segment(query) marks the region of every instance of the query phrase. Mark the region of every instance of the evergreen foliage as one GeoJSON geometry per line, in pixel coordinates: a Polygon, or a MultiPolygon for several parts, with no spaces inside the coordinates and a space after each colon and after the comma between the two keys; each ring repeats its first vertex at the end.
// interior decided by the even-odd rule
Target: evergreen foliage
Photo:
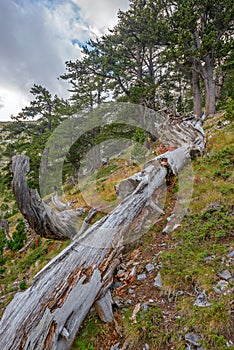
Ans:
{"type": "Polygon", "coordinates": [[[17,251],[21,249],[24,245],[27,237],[26,235],[25,228],[25,224],[23,220],[21,219],[20,219],[17,224],[16,229],[13,233],[12,235],[12,239],[9,241],[7,241],[7,244],[8,248],[14,251],[17,251]]]}

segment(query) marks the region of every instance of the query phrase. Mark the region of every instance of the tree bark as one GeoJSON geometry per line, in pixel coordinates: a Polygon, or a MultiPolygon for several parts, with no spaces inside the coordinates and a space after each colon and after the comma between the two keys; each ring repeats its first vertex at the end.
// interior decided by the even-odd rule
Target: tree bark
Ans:
{"type": "MultiPolygon", "coordinates": [[[[163,212],[160,200],[161,194],[165,184],[168,166],[176,176],[185,166],[189,160],[189,153],[192,148],[204,147],[204,133],[197,121],[188,120],[168,123],[164,130],[172,130],[171,134],[168,139],[177,140],[178,148],[159,157],[149,162],[143,171],[126,180],[124,186],[119,185],[122,201],[113,211],[94,224],[81,231],[82,235],[77,235],[67,248],[42,269],[34,278],[31,287],[24,292],[18,293],[7,307],[0,323],[0,348],[6,350],[24,349],[31,350],[41,350],[48,349],[65,350],[69,349],[79,328],[90,309],[94,305],[102,320],[108,322],[113,320],[112,303],[110,288],[114,271],[121,260],[121,253],[125,245],[142,236],[158,218],[163,212]],[[130,182],[130,186],[125,186],[126,182],[130,182]],[[190,124],[190,130],[186,129],[190,124]],[[128,193],[124,193],[126,187],[128,193]]],[[[28,170],[28,158],[23,156],[14,158],[13,169],[17,175],[13,183],[16,196],[23,195],[26,201],[31,201],[33,197],[26,185],[25,175],[28,170]],[[27,195],[19,191],[20,180],[27,195]],[[23,166],[23,176],[18,170],[19,165],[23,166]]],[[[18,199],[25,216],[31,209],[29,204],[22,205],[22,200],[18,199]],[[25,215],[25,205],[27,210],[25,215]]],[[[32,209],[36,209],[34,201],[32,209]]],[[[41,210],[41,202],[37,209],[41,210]]],[[[35,227],[35,221],[30,221],[35,227]]]]}
{"type": "Polygon", "coordinates": [[[196,116],[200,118],[202,117],[202,103],[200,85],[200,77],[198,72],[196,72],[193,68],[192,73],[192,79],[191,86],[192,84],[193,102],[193,111],[196,116]]]}
{"type": "Polygon", "coordinates": [[[205,64],[202,68],[203,74],[204,83],[206,96],[205,108],[206,116],[214,115],[216,110],[216,90],[215,81],[213,76],[214,72],[214,65],[213,58],[209,56],[208,55],[205,59],[205,64]]]}
{"type": "Polygon", "coordinates": [[[42,200],[37,191],[29,188],[27,183],[26,176],[29,171],[29,158],[25,156],[14,156],[12,159],[12,171],[14,175],[12,183],[13,191],[15,195],[16,201],[20,211],[31,227],[36,233],[44,237],[62,240],[73,237],[76,233],[77,229],[76,225],[78,220],[78,216],[83,215],[83,210],[66,210],[59,213],[54,212],[51,207],[42,200]]]}
{"type": "Polygon", "coordinates": [[[95,171],[99,169],[102,165],[101,148],[102,147],[98,144],[91,148],[90,152],[89,150],[88,165],[88,171],[95,171]]]}

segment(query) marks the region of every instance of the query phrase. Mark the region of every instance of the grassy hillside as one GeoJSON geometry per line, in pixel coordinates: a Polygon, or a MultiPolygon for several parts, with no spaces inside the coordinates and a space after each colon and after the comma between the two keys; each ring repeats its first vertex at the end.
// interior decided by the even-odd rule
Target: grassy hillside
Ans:
{"type": "MultiPolygon", "coordinates": [[[[112,291],[114,302],[115,323],[103,324],[92,309],[75,340],[72,349],[91,350],[124,349],[138,350],[143,349],[198,349],[234,349],[232,295],[234,290],[233,269],[234,250],[233,239],[234,232],[233,227],[234,208],[233,197],[234,188],[233,161],[234,146],[233,121],[223,113],[219,113],[213,118],[207,120],[204,127],[207,134],[207,146],[205,156],[193,161],[194,177],[194,190],[188,213],[174,233],[170,235],[162,232],[176,200],[177,183],[175,178],[171,178],[166,201],[166,215],[161,218],[140,241],[127,249],[124,254],[122,263],[115,275],[112,291]]],[[[31,284],[33,276],[54,256],[70,242],[57,242],[40,238],[29,230],[27,237],[28,248],[16,252],[5,248],[3,261],[0,274],[0,305],[2,312],[16,291],[23,291],[31,284]]],[[[93,184],[104,200],[112,202],[115,198],[114,185],[124,178],[139,170],[135,164],[129,163],[124,159],[113,159],[104,167],[99,170],[93,184]]],[[[84,204],[79,188],[67,183],[64,188],[67,200],[76,201],[76,208],[84,204]]],[[[11,235],[15,232],[18,221],[21,217],[18,213],[9,218],[11,235]]],[[[92,181],[86,189],[86,198],[92,197],[92,181]]]]}
{"type": "MultiPolygon", "coordinates": [[[[166,223],[164,218],[147,233],[139,244],[124,255],[122,264],[116,274],[113,289],[113,293],[115,309],[115,324],[103,324],[93,311],[85,322],[74,343],[72,349],[111,349],[130,349],[134,350],[143,349],[195,349],[199,347],[205,349],[234,349],[232,297],[234,289],[234,279],[230,278],[228,272],[233,275],[234,246],[233,241],[234,214],[233,199],[234,186],[233,163],[234,143],[233,124],[226,120],[224,113],[219,113],[212,119],[207,120],[204,126],[207,134],[207,146],[206,153],[203,158],[198,158],[193,162],[194,176],[195,174],[193,197],[190,204],[189,213],[183,220],[180,227],[171,235],[162,234],[162,230],[166,223]],[[204,307],[194,305],[200,294],[206,297],[207,301],[204,307]],[[161,279],[162,286],[157,282],[161,279]]],[[[172,185],[167,200],[167,210],[168,216],[174,204],[176,192],[172,185]]]]}

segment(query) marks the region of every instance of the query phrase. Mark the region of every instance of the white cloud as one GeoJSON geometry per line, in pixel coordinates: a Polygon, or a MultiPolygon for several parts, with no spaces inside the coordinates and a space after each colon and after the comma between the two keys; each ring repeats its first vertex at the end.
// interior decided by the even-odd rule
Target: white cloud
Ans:
{"type": "Polygon", "coordinates": [[[10,114],[17,114],[25,104],[29,102],[31,98],[29,91],[34,83],[43,85],[53,93],[58,93],[60,96],[64,91],[64,84],[61,80],[57,80],[58,76],[65,72],[65,60],[74,60],[80,57],[81,53],[81,49],[75,42],[83,43],[89,39],[101,34],[115,23],[117,18],[116,14],[119,8],[126,9],[129,0],[100,0],[96,3],[92,0],[0,0],[0,43],[1,47],[0,54],[0,95],[1,99],[0,104],[0,121],[9,118],[10,114]]]}
{"type": "Polygon", "coordinates": [[[108,28],[112,27],[116,24],[117,20],[117,13],[119,9],[126,10],[128,6],[128,1],[124,0],[104,0],[100,1],[86,0],[72,0],[73,3],[77,5],[81,8],[81,14],[84,21],[90,25],[90,28],[98,29],[98,34],[104,34],[108,28]]]}
{"type": "Polygon", "coordinates": [[[0,120],[10,119],[9,118],[9,116],[17,114],[21,108],[23,108],[27,103],[28,102],[23,91],[22,93],[20,90],[16,91],[9,90],[1,88],[0,89],[0,93],[1,97],[0,106],[0,115],[2,112],[2,110],[4,110],[4,114],[8,116],[8,118],[0,118],[0,120]],[[3,103],[3,107],[1,108],[1,101],[4,102],[3,103]]]}

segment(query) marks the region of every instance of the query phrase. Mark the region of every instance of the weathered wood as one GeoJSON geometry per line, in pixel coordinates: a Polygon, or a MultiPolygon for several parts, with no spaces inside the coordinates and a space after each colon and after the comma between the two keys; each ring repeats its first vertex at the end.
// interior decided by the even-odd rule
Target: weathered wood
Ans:
{"type": "Polygon", "coordinates": [[[112,310],[112,306],[113,302],[111,294],[110,289],[108,289],[105,295],[101,297],[96,301],[94,305],[97,312],[101,320],[105,322],[109,322],[113,321],[114,317],[112,310]]]}
{"type": "Polygon", "coordinates": [[[110,302],[103,298],[111,284],[114,270],[119,262],[119,257],[124,244],[136,239],[152,224],[152,218],[160,215],[150,204],[155,198],[157,192],[164,183],[167,171],[156,160],[154,166],[150,165],[151,171],[146,174],[131,195],[126,198],[114,211],[87,229],[82,236],[75,240],[61,253],[55,258],[34,278],[32,286],[23,293],[17,293],[14,299],[7,307],[0,324],[1,333],[0,348],[7,349],[59,349],[64,350],[69,348],[79,327],[92,305],[100,298],[97,304],[104,319],[111,319],[110,302]],[[109,306],[109,312],[106,311],[109,306]],[[15,335],[10,337],[9,334],[15,335]]]}
{"type": "Polygon", "coordinates": [[[56,194],[51,197],[51,201],[54,207],[59,211],[63,211],[69,209],[72,205],[69,203],[65,203],[61,202],[57,193],[54,193],[56,194]]]}
{"type": "Polygon", "coordinates": [[[19,208],[24,217],[35,232],[43,237],[63,240],[74,236],[76,232],[76,225],[78,218],[78,216],[83,214],[83,210],[68,210],[57,213],[53,211],[51,207],[42,200],[36,190],[30,189],[27,183],[26,176],[30,169],[29,166],[29,158],[25,156],[14,156],[12,159],[12,171],[14,175],[13,177],[12,186],[16,201],[19,208]]]}
{"type": "MultiPolygon", "coordinates": [[[[119,186],[123,200],[113,211],[91,226],[86,225],[65,250],[56,257],[35,276],[31,287],[24,292],[16,294],[11,303],[7,306],[0,323],[0,348],[6,350],[24,349],[33,350],[53,349],[60,350],[69,349],[80,326],[90,309],[94,304],[101,318],[106,321],[113,320],[111,304],[110,288],[114,271],[120,262],[120,258],[124,245],[141,237],[143,233],[147,231],[163,212],[161,205],[161,198],[166,180],[167,168],[160,160],[164,157],[174,173],[178,174],[189,161],[189,153],[194,144],[202,134],[194,129],[199,137],[190,139],[191,143],[186,141],[186,147],[182,141],[177,150],[167,153],[148,163],[143,171],[135,175],[131,180],[127,179],[127,183],[131,182],[132,188],[127,187],[127,195],[124,191],[125,186],[119,186]]],[[[46,234],[44,221],[49,227],[50,221],[49,217],[54,214],[41,199],[36,205],[35,200],[39,200],[38,195],[28,188],[25,177],[28,170],[28,161],[24,156],[13,159],[15,168],[23,164],[23,172],[16,171],[17,177],[13,184],[19,206],[30,223],[35,227],[35,217],[39,208],[39,213],[49,213],[42,222],[42,215],[37,219],[44,234],[46,234]],[[20,200],[20,188],[21,181],[26,192],[20,200]],[[33,201],[33,205],[29,206],[28,201],[33,201]]],[[[57,223],[52,222],[52,228],[57,223]]],[[[58,215],[57,219],[61,227],[58,215]]]]}

